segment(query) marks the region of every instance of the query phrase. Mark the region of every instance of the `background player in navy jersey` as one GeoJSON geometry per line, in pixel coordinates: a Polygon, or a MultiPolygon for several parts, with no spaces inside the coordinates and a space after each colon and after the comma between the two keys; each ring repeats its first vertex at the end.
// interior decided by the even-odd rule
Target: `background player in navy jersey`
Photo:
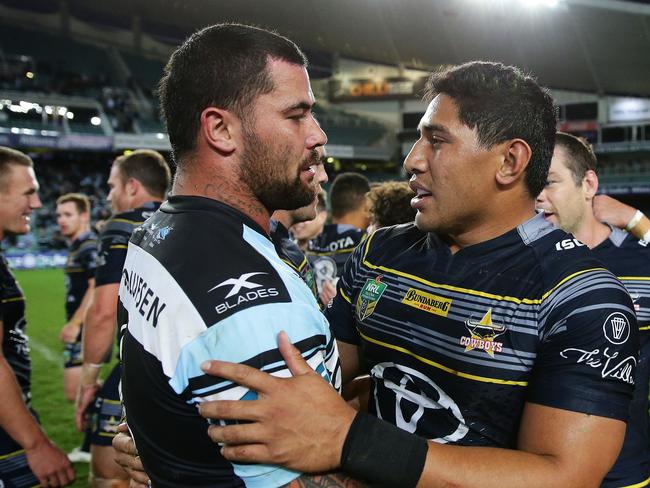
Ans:
{"type": "Polygon", "coordinates": [[[537,199],[537,207],[544,211],[545,218],[573,235],[581,242],[587,245],[598,259],[623,282],[632,297],[640,331],[640,351],[635,380],[635,391],[627,427],[623,448],[616,463],[603,482],[604,487],[640,487],[650,485],[650,446],[648,414],[648,387],[650,379],[650,280],[650,251],[635,237],[617,228],[613,228],[599,221],[594,212],[593,200],[598,188],[596,158],[592,150],[585,142],[569,134],[557,133],[554,153],[546,186],[537,199]]]}
{"type": "Polygon", "coordinates": [[[428,108],[419,126],[420,136],[403,164],[411,176],[417,224],[391,227],[374,232],[350,257],[328,316],[340,346],[344,381],[368,370],[374,380],[369,414],[355,412],[332,388],[308,370],[283,335],[279,345],[295,377],[281,380],[240,364],[213,361],[204,370],[265,394],[255,402],[212,401],[201,406],[202,415],[210,418],[251,420],[243,424],[210,427],[212,439],[226,444],[222,454],[230,460],[275,463],[305,471],[339,469],[381,486],[467,486],[498,487],[597,486],[615,462],[622,444],[633,387],[638,341],[633,305],[623,285],[572,238],[535,214],[535,199],[546,183],[554,143],[556,118],[552,98],[520,70],[495,63],[473,62],[432,74],[428,86],[428,108]]]}
{"type": "MultiPolygon", "coordinates": [[[[39,424],[31,407],[31,389],[30,385],[31,367],[25,317],[25,302],[22,291],[13,276],[4,257],[0,253],[0,338],[2,345],[0,356],[0,447],[0,485],[21,488],[33,487],[38,484],[53,487],[66,486],[74,480],[74,471],[65,454],[53,444],[39,424]]],[[[21,152],[0,146],[0,241],[9,235],[21,235],[30,231],[30,220],[33,210],[42,206],[38,194],[38,186],[31,159],[21,152]]]]}
{"type": "Polygon", "coordinates": [[[150,150],[138,150],[116,158],[111,168],[108,183],[110,190],[108,197],[114,214],[102,229],[99,239],[99,252],[93,297],[85,319],[83,331],[83,365],[76,407],[76,423],[79,430],[84,429],[90,419],[88,408],[93,407],[91,449],[91,485],[97,488],[127,486],[126,474],[114,461],[114,452],[111,443],[122,416],[122,410],[118,389],[120,373],[119,365],[115,366],[102,386],[99,380],[101,365],[109,353],[116,336],[116,322],[118,291],[129,239],[133,230],[153,214],[165,197],[170,183],[170,170],[164,158],[157,152],[150,150]]]}
{"type": "MultiPolygon", "coordinates": [[[[56,215],[61,234],[68,240],[69,247],[65,271],[65,287],[66,291],[65,304],[67,323],[62,327],[60,338],[64,345],[64,393],[69,402],[74,402],[78,391],[81,372],[82,358],[81,343],[83,319],[91,299],[94,287],[97,255],[97,237],[90,229],[90,217],[91,205],[87,196],[79,193],[71,193],[60,196],[57,200],[56,215]]],[[[76,448],[68,455],[73,462],[89,462],[89,438],[85,437],[82,449],[76,448]]]]}
{"type": "Polygon", "coordinates": [[[325,296],[333,297],[336,293],[336,284],[343,271],[343,266],[354,249],[364,237],[366,229],[370,223],[369,206],[366,196],[370,188],[367,178],[359,173],[347,172],[338,175],[332,184],[330,190],[330,202],[332,214],[332,223],[324,225],[320,234],[308,242],[306,253],[314,270],[318,291],[325,296]]]}

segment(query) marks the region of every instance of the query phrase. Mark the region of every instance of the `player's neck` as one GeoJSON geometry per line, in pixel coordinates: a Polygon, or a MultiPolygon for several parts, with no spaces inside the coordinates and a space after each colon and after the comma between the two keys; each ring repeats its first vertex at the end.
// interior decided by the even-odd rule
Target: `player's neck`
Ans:
{"type": "Polygon", "coordinates": [[[78,239],[84,234],[89,231],[89,226],[83,226],[69,238],[70,243],[74,242],[78,239]]]}
{"type": "Polygon", "coordinates": [[[332,224],[350,225],[356,228],[361,230],[365,229],[366,217],[360,212],[355,211],[348,213],[341,217],[332,217],[332,224]]]}
{"type": "Polygon", "coordinates": [[[269,234],[269,226],[270,212],[257,198],[249,187],[238,177],[227,171],[219,171],[213,166],[204,165],[201,167],[197,165],[196,169],[191,171],[179,168],[176,175],[172,189],[172,195],[199,196],[212,199],[221,202],[238,210],[247,216],[269,234]]]}
{"type": "Polygon", "coordinates": [[[611,228],[605,224],[596,219],[591,209],[589,209],[579,227],[573,234],[579,240],[591,249],[597,246],[607,239],[611,233],[611,228]]]}
{"type": "Polygon", "coordinates": [[[531,200],[530,204],[523,205],[519,207],[515,207],[508,212],[496,212],[490,209],[478,222],[458,231],[452,231],[445,233],[444,238],[453,254],[463,248],[482,243],[500,236],[514,229],[536,215],[534,208],[534,204],[531,200]]]}

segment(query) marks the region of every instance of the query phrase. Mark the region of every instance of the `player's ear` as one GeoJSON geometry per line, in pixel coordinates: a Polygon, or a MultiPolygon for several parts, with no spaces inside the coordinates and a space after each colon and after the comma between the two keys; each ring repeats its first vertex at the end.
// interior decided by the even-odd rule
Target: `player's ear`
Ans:
{"type": "Polygon", "coordinates": [[[500,153],[502,158],[496,172],[496,180],[499,185],[510,185],[520,179],[525,171],[532,155],[532,151],[527,142],[521,139],[512,139],[500,144],[500,153]]]}
{"type": "Polygon", "coordinates": [[[230,155],[235,151],[237,143],[235,135],[239,130],[241,124],[238,117],[230,111],[215,107],[208,107],[203,110],[200,119],[200,135],[208,146],[223,155],[230,155]]]}
{"type": "Polygon", "coordinates": [[[131,197],[135,196],[138,192],[142,185],[141,185],[140,181],[132,177],[128,178],[125,184],[125,188],[126,194],[130,197],[131,197]]]}
{"type": "Polygon", "coordinates": [[[582,182],[582,186],[585,197],[589,200],[593,199],[598,190],[598,177],[594,170],[587,170],[583,178],[582,182]]]}

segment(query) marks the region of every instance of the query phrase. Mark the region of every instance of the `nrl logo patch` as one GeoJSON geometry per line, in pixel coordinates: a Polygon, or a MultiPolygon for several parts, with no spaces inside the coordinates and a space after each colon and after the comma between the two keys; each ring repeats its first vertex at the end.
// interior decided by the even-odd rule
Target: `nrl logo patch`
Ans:
{"type": "Polygon", "coordinates": [[[357,299],[356,306],[357,316],[361,322],[362,321],[373,313],[379,300],[387,287],[387,284],[381,282],[381,276],[378,276],[374,279],[368,279],[361,290],[357,299]]]}

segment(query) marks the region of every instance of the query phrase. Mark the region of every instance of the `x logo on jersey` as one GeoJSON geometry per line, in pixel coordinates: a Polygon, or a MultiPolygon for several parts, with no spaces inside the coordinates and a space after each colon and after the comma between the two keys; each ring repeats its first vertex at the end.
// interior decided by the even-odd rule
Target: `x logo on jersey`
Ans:
{"type": "Polygon", "coordinates": [[[253,272],[251,273],[246,273],[242,275],[238,278],[233,278],[226,280],[210,289],[208,293],[218,288],[225,286],[232,286],[230,291],[225,298],[228,298],[239,293],[242,288],[249,289],[253,289],[263,286],[253,282],[246,281],[253,276],[261,274],[268,274],[264,272],[253,272]]]}

